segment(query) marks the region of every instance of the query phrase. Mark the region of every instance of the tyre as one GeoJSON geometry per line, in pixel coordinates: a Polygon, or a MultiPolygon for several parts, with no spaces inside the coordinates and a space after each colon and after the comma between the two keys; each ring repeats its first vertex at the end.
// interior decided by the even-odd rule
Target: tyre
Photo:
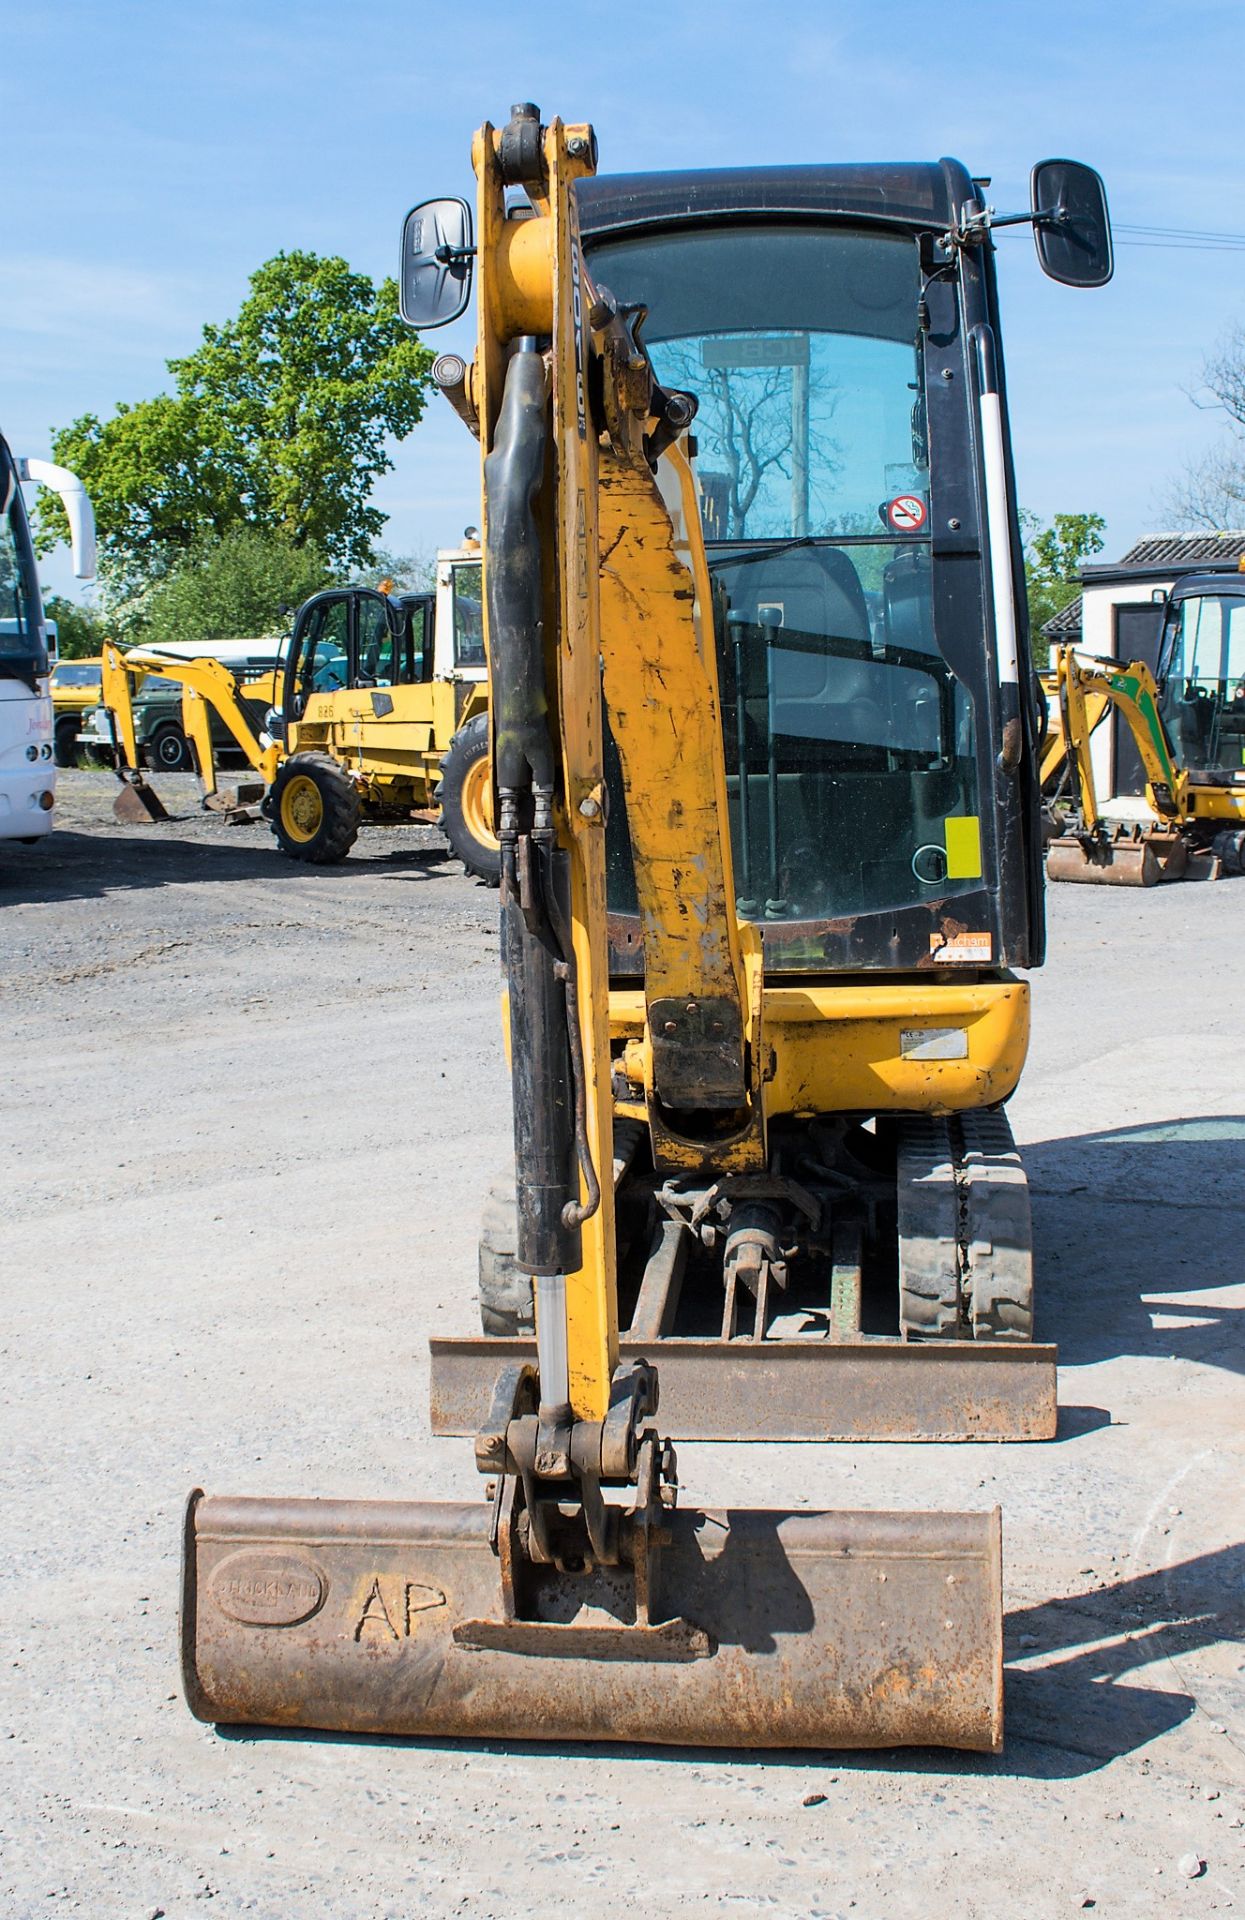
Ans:
{"type": "Polygon", "coordinates": [[[493,887],[500,884],[500,848],[493,832],[491,778],[487,715],[479,714],[462,727],[452,740],[442,762],[442,777],[436,793],[441,807],[441,827],[453,852],[469,874],[493,887]]]}
{"type": "Polygon", "coordinates": [[[482,1330],[487,1337],[514,1337],[531,1334],[535,1327],[532,1277],[515,1269],[517,1230],[514,1171],[512,1165],[492,1183],[482,1213],[478,1253],[479,1288],[478,1293],[482,1330]]]}
{"type": "Polygon", "coordinates": [[[344,769],[329,754],[305,751],[285,760],[279,768],[266,804],[280,851],[294,860],[317,865],[337,864],[346,858],[359,833],[361,810],[358,792],[344,769]]]}
{"type": "Polygon", "coordinates": [[[54,750],[55,764],[62,768],[76,767],[78,754],[77,743],[77,735],[79,728],[79,716],[70,714],[59,719],[55,722],[54,737],[54,750]]]}
{"type": "Polygon", "coordinates": [[[180,725],[174,722],[166,722],[156,729],[147,748],[147,755],[151,769],[164,772],[193,771],[193,761],[188,741],[180,725]]]}
{"type": "Polygon", "coordinates": [[[1237,876],[1245,873],[1245,829],[1225,829],[1216,834],[1211,844],[1213,853],[1219,857],[1224,875],[1237,876]]]}

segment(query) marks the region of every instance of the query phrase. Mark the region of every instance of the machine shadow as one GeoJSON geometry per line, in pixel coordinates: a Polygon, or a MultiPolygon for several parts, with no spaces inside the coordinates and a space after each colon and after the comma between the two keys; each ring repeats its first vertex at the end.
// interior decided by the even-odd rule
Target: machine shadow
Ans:
{"type": "Polygon", "coordinates": [[[1189,1304],[1181,1295],[1229,1286],[1239,1280],[1239,1246],[1245,1219],[1245,1115],[1179,1118],[1022,1146],[1032,1192],[1038,1308],[1037,1337],[1058,1342],[1061,1370],[1124,1355],[1191,1360],[1237,1373],[1245,1372],[1245,1308],[1221,1302],[1189,1304]]]}
{"type": "Polygon", "coordinates": [[[314,885],[331,877],[348,885],[380,870],[408,882],[441,878],[442,868],[459,880],[463,875],[448,846],[439,845],[369,851],[365,834],[356,850],[339,865],[319,868],[283,858],[266,830],[262,841],[250,838],[233,845],[163,836],[157,826],[107,837],[59,828],[36,847],[20,847],[21,861],[13,858],[0,862],[0,902],[46,903],[101,898],[110,893],[201,883],[259,880],[277,885],[299,880],[314,885]]]}
{"type": "Polygon", "coordinates": [[[463,1756],[474,1753],[538,1759],[561,1756],[711,1767],[756,1764],[807,1774],[814,1766],[831,1764],[840,1772],[996,1776],[1023,1779],[1075,1779],[1091,1774],[1187,1722],[1199,1705],[1178,1664],[1183,1657],[1245,1633],[1245,1545],[1234,1545],[1100,1588],[1014,1609],[1006,1615],[1005,1749],[997,1756],[929,1748],[810,1750],[637,1745],[630,1743],[458,1740],[219,1725],[216,1735],[233,1743],[287,1742],[425,1750],[463,1756]],[[1181,1686],[1173,1691],[1128,1678],[1161,1660],[1181,1686]]]}

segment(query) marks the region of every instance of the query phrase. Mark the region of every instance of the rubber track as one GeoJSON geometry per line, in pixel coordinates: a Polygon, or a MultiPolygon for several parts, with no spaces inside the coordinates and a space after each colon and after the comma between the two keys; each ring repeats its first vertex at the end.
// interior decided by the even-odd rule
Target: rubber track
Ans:
{"type": "Polygon", "coordinates": [[[900,1123],[897,1159],[901,1328],[907,1338],[1031,1340],[1033,1315],[1032,1230],[1027,1182],[1004,1111],[969,1113],[948,1120],[916,1115],[900,1123]]]}
{"type": "MultiPolygon", "coordinates": [[[[486,1335],[508,1337],[531,1333],[535,1325],[532,1277],[518,1268],[514,1259],[517,1235],[514,1168],[513,1159],[492,1183],[483,1208],[478,1246],[478,1296],[482,1329],[486,1335]]],[[[645,1128],[637,1121],[616,1117],[614,1135],[613,1182],[617,1191],[634,1157],[645,1128]]]]}

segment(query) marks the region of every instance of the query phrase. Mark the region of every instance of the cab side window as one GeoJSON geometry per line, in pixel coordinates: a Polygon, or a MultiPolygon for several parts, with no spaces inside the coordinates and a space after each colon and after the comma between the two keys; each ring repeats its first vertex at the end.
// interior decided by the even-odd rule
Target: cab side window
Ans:
{"type": "Polygon", "coordinates": [[[358,661],[357,684],[361,687],[391,687],[396,681],[395,637],[382,602],[378,599],[367,598],[359,602],[357,613],[357,657],[358,661]]]}
{"type": "Polygon", "coordinates": [[[301,713],[309,696],[316,693],[332,692],[347,685],[349,678],[349,606],[345,599],[336,599],[316,606],[309,616],[306,628],[302,636],[297,675],[298,712],[301,713]]]}
{"type": "Polygon", "coordinates": [[[408,611],[407,678],[411,684],[422,684],[432,679],[433,670],[431,605],[426,599],[410,606],[408,611]]]}
{"type": "Polygon", "coordinates": [[[453,577],[453,613],[454,663],[456,667],[484,667],[485,659],[482,613],[482,569],[478,563],[455,566],[453,577]]]}

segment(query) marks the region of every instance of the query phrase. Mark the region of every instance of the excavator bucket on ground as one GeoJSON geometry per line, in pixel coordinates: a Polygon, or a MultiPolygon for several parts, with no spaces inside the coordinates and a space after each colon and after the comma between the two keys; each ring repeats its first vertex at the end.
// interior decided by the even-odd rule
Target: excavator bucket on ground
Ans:
{"type": "Polygon", "coordinates": [[[1119,826],[1112,831],[1098,835],[1066,833],[1048,843],[1047,872],[1049,880],[1088,884],[1145,887],[1186,877],[1190,853],[1182,836],[1173,829],[1119,826]]]}
{"type": "Polygon", "coordinates": [[[1048,843],[1047,874],[1050,880],[1085,884],[1148,887],[1172,880],[1212,881],[1221,877],[1222,861],[1213,849],[1194,847],[1176,828],[1119,825],[1100,835],[1066,833],[1048,843]]]}
{"type": "Polygon", "coordinates": [[[186,1695],[200,1719],[383,1734],[761,1747],[934,1745],[996,1752],[1002,1739],[1001,1567],[999,1510],[982,1513],[682,1511],[667,1515],[658,1560],[660,1599],[638,1625],[615,1570],[590,1578],[549,1567],[536,1585],[524,1618],[500,1618],[489,1508],[478,1504],[204,1498],[196,1493],[188,1510],[182,1625],[186,1695]]]}
{"type": "Polygon", "coordinates": [[[140,773],[133,771],[126,773],[119,770],[120,787],[113,803],[114,816],[125,824],[147,824],[167,820],[169,815],[159,796],[140,773]]]}

